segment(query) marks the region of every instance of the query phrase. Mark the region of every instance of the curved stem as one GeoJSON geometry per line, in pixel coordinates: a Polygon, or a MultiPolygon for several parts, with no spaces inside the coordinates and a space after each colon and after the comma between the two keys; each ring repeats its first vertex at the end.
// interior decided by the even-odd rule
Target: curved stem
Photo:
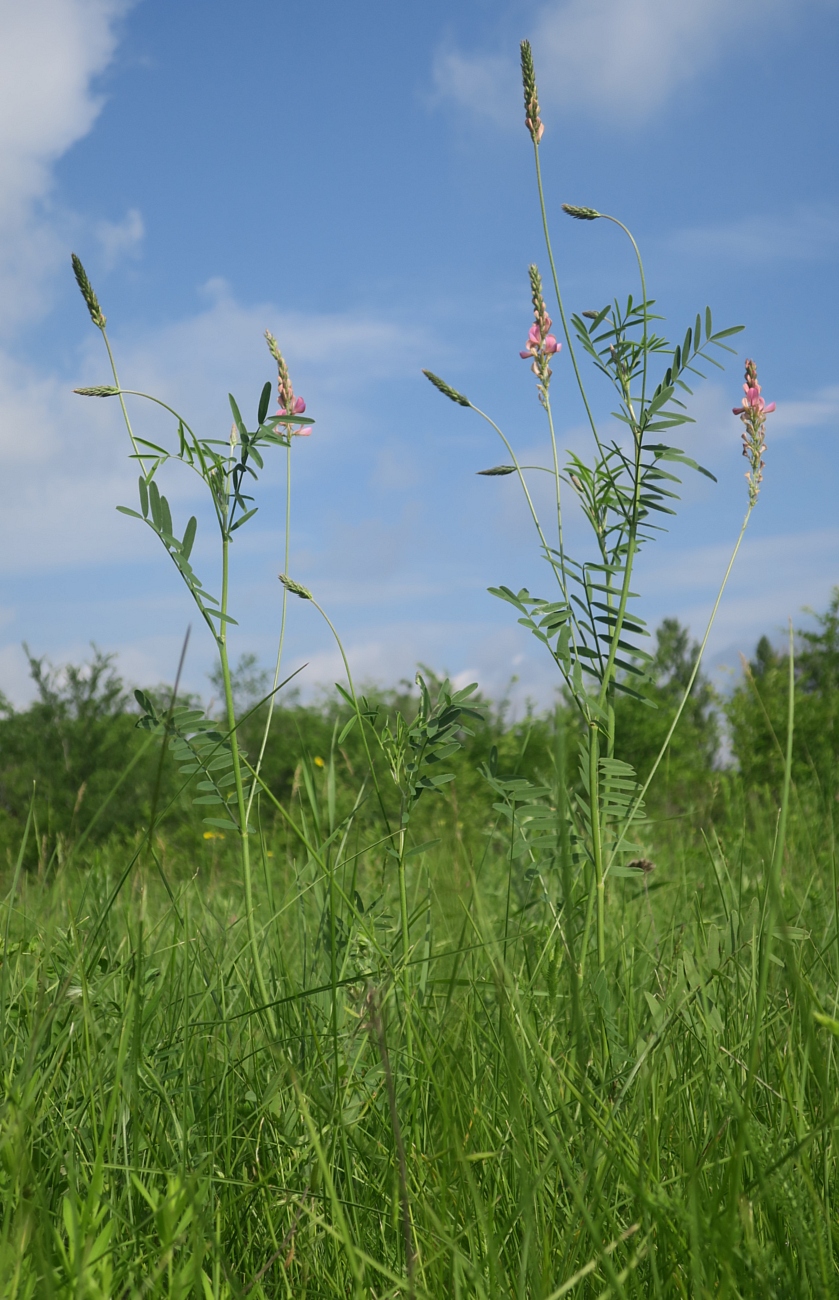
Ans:
{"type": "MultiPolygon", "coordinates": [[[[276,662],[268,713],[255,769],[255,777],[249,795],[247,809],[249,815],[258,789],[258,783],[271,726],[280,676],[286,626],[288,595],[287,587],[283,586],[280,630],[276,662]]],[[[283,572],[287,573],[289,569],[291,506],[291,450],[290,443],[287,448],[286,469],[285,538],[283,572]]]]}
{"type": "Polygon", "coordinates": [[[641,406],[640,414],[643,419],[646,396],[646,389],[648,369],[648,326],[649,318],[648,313],[646,283],[643,262],[637,242],[628,227],[618,219],[607,214],[600,214],[602,218],[615,224],[626,234],[634,249],[638,266],[642,292],[642,298],[644,313],[644,322],[642,343],[643,359],[641,406]]]}
{"type": "Polygon", "coordinates": [[[598,965],[601,970],[605,967],[606,956],[605,949],[605,875],[603,859],[602,830],[600,818],[599,779],[599,730],[596,724],[589,727],[589,805],[591,824],[593,865],[594,869],[594,885],[596,893],[597,941],[598,965]]]}
{"type": "Polygon", "coordinates": [[[542,182],[538,142],[534,141],[534,156],[538,191],[543,230],[552,276],[554,288],[565,338],[578,386],[592,432],[599,450],[602,451],[595,420],[586,393],[565,314],[551,242],[542,182]]]}
{"type": "Polygon", "coordinates": [[[115,384],[117,389],[121,408],[124,420],[133,449],[140,462],[141,468],[145,474],[145,467],[135,439],[120,383],[113,354],[106,330],[103,326],[101,332],[107,351],[115,384]]]}
{"type": "Polygon", "coordinates": [[[640,807],[669,746],[671,740],[694,686],[711,631],[728,581],[747,528],[753,507],[750,504],[745,516],[735,545],[722,581],[687,685],[661,748],[649,773],[641,789],[633,802],[621,833],[610,856],[610,864],[621,847],[631,824],[640,807]]]}
{"type": "MultiPolygon", "coordinates": [[[[251,867],[248,837],[248,805],[246,801],[239,750],[237,728],[227,647],[226,621],[221,619],[217,642],[223,679],[228,730],[230,740],[240,833],[241,854],[248,934],[255,977],[271,1034],[276,1037],[276,1023],[262,967],[255,922],[251,867]]],[[[222,570],[221,613],[227,614],[229,583],[229,537],[225,525],[222,529],[222,570]]]]}
{"type": "Polygon", "coordinates": [[[332,633],[342,659],[365,751],[378,800],[386,828],[390,833],[390,823],[382,795],[364,727],[364,723],[357,697],[349,664],[341,639],[328,615],[313,596],[309,595],[308,599],[324,620],[332,633]]]}
{"type": "Polygon", "coordinates": [[[569,602],[567,571],[566,573],[563,533],[559,461],[557,441],[550,402],[549,391],[546,386],[544,392],[544,399],[543,403],[548,420],[554,466],[554,473],[556,500],[558,543],[563,592],[566,602],[569,602]]]}

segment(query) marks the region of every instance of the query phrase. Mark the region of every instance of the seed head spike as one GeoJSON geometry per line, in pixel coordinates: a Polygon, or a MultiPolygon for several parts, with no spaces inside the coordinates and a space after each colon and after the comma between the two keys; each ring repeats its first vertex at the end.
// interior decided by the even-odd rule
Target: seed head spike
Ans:
{"type": "Polygon", "coordinates": [[[92,397],[103,398],[118,395],[121,390],[113,386],[101,385],[102,386],[85,387],[74,389],[74,393],[88,397],[92,397]]]}
{"type": "Polygon", "coordinates": [[[526,115],[525,124],[535,145],[539,143],[545,129],[540,117],[540,109],[531,47],[529,41],[523,40],[520,44],[522,80],[526,115]]]}
{"type": "Polygon", "coordinates": [[[309,600],[313,599],[312,593],[308,589],[285,574],[279,574],[279,580],[289,592],[298,596],[302,599],[309,600]]]}
{"type": "Polygon", "coordinates": [[[104,330],[106,325],[106,317],[102,311],[83,265],[76,254],[72,252],[71,260],[76,281],[88,309],[92,321],[100,330],[104,330]]]}
{"type": "Polygon", "coordinates": [[[444,395],[454,402],[465,407],[471,406],[471,402],[464,395],[460,393],[432,372],[424,369],[422,373],[426,376],[433,385],[444,395]]]}
{"type": "Polygon", "coordinates": [[[568,215],[579,220],[591,221],[599,218],[603,215],[593,208],[568,204],[564,203],[561,209],[568,215]]]}

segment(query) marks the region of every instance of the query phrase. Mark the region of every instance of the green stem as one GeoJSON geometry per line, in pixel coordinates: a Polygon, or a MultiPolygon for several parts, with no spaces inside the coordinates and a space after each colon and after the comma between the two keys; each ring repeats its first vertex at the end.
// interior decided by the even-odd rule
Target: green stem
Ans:
{"type": "MultiPolygon", "coordinates": [[[[227,646],[226,619],[221,619],[217,640],[223,679],[229,738],[231,748],[238,815],[240,825],[241,855],[245,896],[247,928],[257,986],[264,1005],[271,1035],[276,1037],[276,1024],[263,971],[256,932],[251,868],[248,837],[248,805],[246,801],[239,750],[235,712],[227,646]]],[[[229,582],[229,537],[225,522],[222,531],[222,568],[221,613],[227,614],[229,582]]]]}
{"type": "Polygon", "coordinates": [[[375,788],[380,809],[387,829],[390,833],[390,822],[388,817],[364,727],[364,721],[358,701],[348,660],[341,640],[333,624],[327,614],[314,597],[309,594],[308,598],[329,627],[340,653],[344,667],[366,756],[375,788]]]}
{"type": "Polygon", "coordinates": [[[775,849],[767,883],[767,905],[764,911],[764,928],[762,936],[757,992],[747,1069],[746,1088],[732,1163],[729,1196],[730,1230],[734,1227],[740,1181],[745,1151],[747,1131],[757,1071],[762,1023],[768,988],[769,970],[777,910],[780,899],[780,878],[783,860],[791,778],[795,699],[794,654],[794,633],[790,620],[789,631],[787,732],[782,798],[777,830],[775,849]]]}
{"type": "MultiPolygon", "coordinates": [[[[400,903],[400,912],[403,966],[406,980],[410,953],[409,921],[408,908],[406,874],[405,863],[405,841],[406,825],[403,817],[398,836],[398,868],[400,903]]],[[[407,998],[408,986],[406,985],[405,993],[407,998]]]]}
{"type": "Polygon", "coordinates": [[[558,543],[562,580],[561,584],[565,601],[570,605],[564,547],[561,500],[561,494],[558,449],[548,388],[544,389],[544,405],[548,420],[553,458],[556,500],[558,543]]]}
{"type": "Polygon", "coordinates": [[[551,242],[542,182],[538,142],[534,141],[534,156],[539,199],[544,235],[554,288],[565,338],[580,393],[595,441],[602,455],[602,450],[595,421],[589,403],[577,361],[571,336],[566,319],[551,242]]]}
{"type": "MultiPolygon", "coordinates": [[[[268,712],[257,761],[255,765],[255,778],[252,784],[248,800],[247,810],[249,816],[258,788],[258,783],[271,726],[280,676],[286,626],[288,594],[287,588],[283,584],[282,595],[281,622],[276,663],[268,712]]],[[[287,449],[284,562],[283,572],[288,574],[289,568],[291,506],[291,447],[289,442],[287,449]]]]}
{"type": "Polygon", "coordinates": [[[630,826],[642,803],[657,771],[668,749],[672,738],[694,686],[711,631],[715,622],[719,607],[748,525],[753,506],[750,504],[743,521],[739,534],[724,575],[688,682],[661,748],[643,785],[632,805],[620,836],[611,855],[611,861],[620,849],[630,826]]]}
{"type": "Polygon", "coordinates": [[[600,819],[599,780],[599,731],[596,724],[591,724],[589,732],[589,803],[591,826],[594,884],[596,892],[596,922],[598,965],[601,970],[605,968],[606,955],[605,950],[605,879],[602,836],[600,819]]]}
{"type": "Polygon", "coordinates": [[[105,327],[100,327],[108,355],[115,386],[119,391],[118,395],[125,424],[135,454],[139,461],[141,469],[145,474],[145,467],[135,439],[120,383],[114,358],[105,327]]]}
{"type": "MultiPolygon", "coordinates": [[[[564,564],[564,555],[561,551],[561,563],[558,567],[551,556],[551,551],[544,533],[523,473],[524,468],[541,469],[545,467],[525,467],[520,465],[509,441],[501,429],[488,414],[470,402],[470,407],[493,428],[503,442],[517,473],[535,527],[541,542],[546,558],[552,569],[569,610],[572,627],[572,633],[575,637],[578,630],[577,619],[568,596],[564,564]]],[[[559,496],[559,489],[557,485],[557,499],[559,496]]],[[[553,472],[547,469],[548,474],[553,472]]],[[[555,456],[555,466],[557,461],[555,456]]]]}
{"type": "Polygon", "coordinates": [[[639,248],[629,228],[618,219],[607,214],[600,214],[601,218],[611,222],[619,227],[626,235],[632,244],[637,260],[642,291],[642,297],[644,312],[644,323],[642,343],[643,360],[641,406],[640,410],[641,420],[643,418],[646,396],[646,390],[648,370],[648,324],[649,320],[645,274],[643,263],[639,248]]]}

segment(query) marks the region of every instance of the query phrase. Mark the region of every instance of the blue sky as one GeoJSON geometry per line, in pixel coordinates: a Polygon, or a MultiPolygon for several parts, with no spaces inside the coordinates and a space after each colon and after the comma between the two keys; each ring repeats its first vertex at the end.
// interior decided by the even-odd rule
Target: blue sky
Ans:
{"type": "MultiPolygon", "coordinates": [[[[723,685],[764,630],[774,635],[807,604],[823,609],[839,576],[836,299],[839,228],[837,157],[839,10],[834,0],[549,0],[464,0],[420,5],[137,0],[0,0],[0,428],[7,482],[0,528],[0,688],[19,703],[30,693],[21,641],[58,663],[83,659],[91,641],[114,653],[132,682],[172,680],[187,623],[194,624],[185,679],[205,695],[213,648],[152,535],[114,510],[134,503],[135,482],[115,404],[74,398],[72,387],[108,380],[106,360],[69,274],[70,249],[80,254],[103,302],[124,385],[155,391],[211,435],[226,436],[228,389],[250,410],[273,371],[261,333],[276,334],[317,428],[295,445],[291,573],[313,589],[340,628],[357,677],[393,683],[423,662],[501,694],[515,674],[514,696],[547,702],[555,683],[551,667],[486,587],[544,585],[515,481],[474,476],[506,457],[477,417],[440,399],[421,376],[423,365],[441,373],[497,418],[524,456],[544,455],[545,432],[528,368],[518,357],[530,322],[527,264],[545,263],[517,73],[518,40],[532,39],[546,127],[541,154],[566,304],[579,311],[634,289],[632,263],[613,226],[571,223],[558,209],[565,200],[612,212],[630,224],[645,253],[650,289],[676,338],[708,302],[718,323],[746,325],[728,369],[698,388],[683,445],[719,477],[685,484],[683,509],[668,535],[644,556],[639,576],[648,620],[676,614],[700,635],[746,503],[735,405],[745,355],[756,357],[766,398],[773,399],[764,489],[710,645],[710,664],[723,685]]],[[[282,513],[280,463],[263,478],[260,516],[235,547],[234,648],[272,662],[279,614],[282,513]]],[[[309,691],[341,675],[336,650],[311,607],[294,601],[285,658],[309,691]]],[[[585,446],[566,354],[555,364],[554,401],[564,444],[585,446]]],[[[176,474],[169,493],[181,522],[201,504],[176,474]]],[[[201,531],[195,557],[209,585],[216,570],[209,528],[201,531]]],[[[168,432],[155,415],[136,408],[137,427],[155,436],[168,432]]],[[[599,410],[611,405],[594,384],[599,410]]]]}

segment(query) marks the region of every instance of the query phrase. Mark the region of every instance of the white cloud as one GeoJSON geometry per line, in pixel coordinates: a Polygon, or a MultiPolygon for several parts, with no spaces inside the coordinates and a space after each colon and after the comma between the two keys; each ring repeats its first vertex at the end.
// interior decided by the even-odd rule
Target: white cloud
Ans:
{"type": "Polygon", "coordinates": [[[716,258],[725,257],[740,263],[755,263],[781,260],[806,261],[833,256],[839,251],[839,214],[835,206],[801,207],[789,213],[751,215],[727,222],[682,230],[674,234],[669,242],[675,252],[716,258]]]}
{"type": "Polygon", "coordinates": [[[102,221],[97,224],[95,232],[102,249],[105,270],[111,270],[124,257],[137,257],[145,234],[145,227],[141,213],[132,207],[121,222],[102,221]]]}
{"type": "MultiPolygon", "coordinates": [[[[420,331],[383,319],[343,313],[323,314],[288,313],[269,304],[241,306],[217,283],[208,308],[141,337],[121,339],[116,327],[114,347],[123,384],[167,400],[197,429],[223,437],[230,425],[228,390],[255,404],[262,382],[276,372],[261,335],[268,324],[276,334],[290,364],[297,392],[310,394],[310,411],[317,417],[319,434],[332,435],[339,427],[344,450],[356,429],[363,431],[362,416],[342,412],[347,405],[365,409],[360,395],[372,381],[418,371],[426,338],[420,331]],[[316,379],[318,400],[315,407],[308,384],[316,379]]],[[[91,329],[73,382],[14,361],[0,350],[0,460],[16,477],[16,491],[8,495],[0,521],[0,571],[19,573],[117,561],[137,553],[137,535],[113,509],[118,504],[134,505],[136,478],[116,401],[76,397],[72,387],[109,381],[107,359],[97,331],[91,329]]],[[[173,419],[138,399],[128,399],[137,433],[171,442],[173,419]]],[[[193,503],[200,486],[184,474],[167,474],[169,500],[193,503]]],[[[394,535],[382,552],[395,562],[400,540],[394,535]]],[[[322,456],[318,437],[306,448],[310,459],[322,456]]]]}
{"type": "MultiPolygon", "coordinates": [[[[836,575],[839,558],[839,529],[831,527],[799,533],[747,537],[738,556],[709,643],[710,658],[736,668],[738,653],[750,654],[761,634],[775,635],[791,617],[795,626],[802,624],[804,607],[825,608],[836,575]]],[[[639,577],[644,589],[655,594],[646,602],[651,621],[670,613],[688,625],[697,640],[703,634],[734,543],[719,543],[674,551],[641,566],[639,577]]]]}
{"type": "Polygon", "coordinates": [[[0,324],[8,328],[34,317],[43,309],[45,281],[65,253],[57,234],[56,223],[70,218],[44,214],[44,204],[49,200],[54,162],[90,130],[103,102],[92,90],[92,82],[109,64],[116,46],[115,22],[129,7],[125,0],[0,0],[0,303],[0,324]]]}
{"type": "MultiPolygon", "coordinates": [[[[747,25],[753,43],[767,23],[792,11],[787,0],[689,0],[562,0],[538,8],[530,30],[542,106],[562,105],[617,124],[632,124],[651,115],[680,90],[688,88],[720,56],[747,25]]],[[[519,124],[521,116],[518,72],[514,59],[491,52],[464,53],[451,48],[440,51],[432,71],[437,98],[450,99],[493,121],[519,124]]]]}

